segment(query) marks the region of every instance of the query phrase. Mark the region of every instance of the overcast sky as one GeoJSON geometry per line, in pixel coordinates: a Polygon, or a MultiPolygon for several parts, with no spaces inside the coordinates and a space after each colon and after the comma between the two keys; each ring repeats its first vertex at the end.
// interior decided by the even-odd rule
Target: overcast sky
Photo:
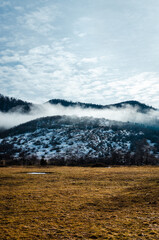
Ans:
{"type": "Polygon", "coordinates": [[[43,0],[0,0],[0,93],[36,103],[41,103],[53,98],[60,98],[75,101],[89,102],[101,104],[107,104],[130,100],[137,100],[159,108],[159,0],[43,0]]]}

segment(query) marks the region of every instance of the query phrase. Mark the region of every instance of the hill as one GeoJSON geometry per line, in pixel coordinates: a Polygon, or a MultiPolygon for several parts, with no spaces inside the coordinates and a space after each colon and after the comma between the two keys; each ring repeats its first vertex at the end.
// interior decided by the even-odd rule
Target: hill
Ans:
{"type": "Polygon", "coordinates": [[[85,103],[77,102],[68,101],[61,99],[54,99],[50,100],[46,103],[49,103],[53,105],[57,105],[59,104],[65,107],[80,107],[84,108],[101,109],[105,109],[116,108],[118,109],[127,107],[131,106],[129,107],[137,108],[137,111],[142,113],[146,113],[151,110],[156,110],[156,109],[143,103],[139,103],[141,102],[130,100],[132,101],[127,101],[114,104],[106,105],[101,105],[89,103],[85,103]]]}
{"type": "Polygon", "coordinates": [[[6,113],[10,111],[10,112],[14,112],[17,111],[23,113],[28,113],[30,111],[31,107],[34,104],[25,101],[19,100],[21,99],[17,99],[10,97],[12,98],[5,96],[4,97],[1,93],[0,96],[0,111],[6,113]]]}
{"type": "Polygon", "coordinates": [[[42,159],[46,159],[50,164],[63,165],[84,165],[92,163],[101,162],[105,164],[135,164],[139,165],[146,164],[159,164],[159,129],[138,124],[127,123],[112,121],[104,119],[85,117],[80,118],[76,117],[60,116],[54,116],[52,117],[40,118],[18,126],[0,134],[0,159],[14,159],[14,162],[18,164],[25,162],[32,164],[41,160],[42,159]]]}
{"type": "MultiPolygon", "coordinates": [[[[136,108],[138,112],[145,113],[149,112],[151,110],[158,110],[154,108],[143,103],[137,102],[139,101],[134,101],[134,100],[122,102],[114,104],[105,105],[88,103],[77,102],[69,101],[62,99],[52,99],[45,103],[44,104],[49,103],[52,105],[60,105],[64,107],[80,107],[85,109],[89,108],[94,109],[108,109],[117,108],[117,109],[129,107],[136,108]]],[[[32,106],[36,106],[36,104],[35,104],[18,99],[2,95],[1,93],[0,95],[0,111],[5,113],[8,112],[16,112],[16,111],[24,113],[29,113],[31,109],[32,106]]],[[[42,106],[43,104],[39,104],[40,107],[40,105],[42,106]]]]}

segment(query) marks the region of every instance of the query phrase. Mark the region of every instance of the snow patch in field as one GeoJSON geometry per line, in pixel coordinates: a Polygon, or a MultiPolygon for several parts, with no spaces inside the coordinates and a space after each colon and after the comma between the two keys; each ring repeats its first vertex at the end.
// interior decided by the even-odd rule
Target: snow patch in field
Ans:
{"type": "Polygon", "coordinates": [[[44,172],[30,172],[26,174],[34,174],[32,175],[41,174],[47,174],[44,172]]]}

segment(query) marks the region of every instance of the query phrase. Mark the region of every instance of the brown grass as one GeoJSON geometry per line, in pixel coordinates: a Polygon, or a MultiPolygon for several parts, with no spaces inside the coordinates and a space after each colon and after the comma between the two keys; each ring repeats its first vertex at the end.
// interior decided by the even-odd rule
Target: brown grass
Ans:
{"type": "Polygon", "coordinates": [[[30,240],[49,239],[112,239],[159,239],[159,167],[124,167],[100,168],[63,167],[54,167],[50,168],[0,168],[0,240],[26,239],[30,240]],[[30,175],[25,173],[33,171],[49,172],[49,174],[43,175],[30,175]]]}

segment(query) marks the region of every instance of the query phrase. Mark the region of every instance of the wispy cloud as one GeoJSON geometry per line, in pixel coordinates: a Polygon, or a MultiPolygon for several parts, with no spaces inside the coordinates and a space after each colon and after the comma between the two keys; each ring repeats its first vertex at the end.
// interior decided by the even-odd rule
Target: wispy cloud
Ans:
{"type": "Polygon", "coordinates": [[[5,0],[1,0],[0,5],[0,7],[3,7],[10,6],[10,2],[5,0]]]}
{"type": "Polygon", "coordinates": [[[9,0],[5,1],[0,1],[0,11],[1,15],[0,28],[1,33],[0,44],[0,79],[1,93],[7,95],[31,101],[40,102],[46,101],[51,98],[62,98],[75,101],[81,101],[106,104],[133,99],[141,101],[159,108],[158,97],[159,82],[158,61],[158,51],[159,30],[156,23],[159,19],[158,11],[159,9],[159,3],[150,4],[148,1],[130,1],[127,3],[123,0],[117,2],[113,0],[90,1],[86,0],[76,1],[68,0],[67,5],[65,0],[58,1],[44,0],[35,1],[27,0],[20,1],[16,0],[9,0]]]}
{"type": "Polygon", "coordinates": [[[95,57],[91,58],[85,58],[81,59],[81,62],[84,63],[97,63],[98,59],[95,57]]]}
{"type": "Polygon", "coordinates": [[[18,21],[22,24],[24,25],[27,30],[31,30],[41,34],[47,34],[51,31],[52,31],[56,28],[54,22],[58,14],[58,12],[56,6],[52,5],[48,7],[46,6],[44,7],[38,8],[35,10],[25,14],[24,16],[19,17],[18,21]]]}
{"type": "Polygon", "coordinates": [[[0,63],[2,64],[0,67],[1,81],[1,88],[3,93],[7,89],[14,96],[23,98],[37,102],[41,102],[53,98],[62,98],[70,100],[100,103],[111,103],[133,99],[150,104],[156,107],[158,106],[158,101],[156,101],[158,97],[159,75],[157,73],[149,72],[145,72],[127,77],[123,78],[116,69],[110,69],[105,66],[105,61],[101,58],[94,57],[90,58],[81,58],[75,54],[65,50],[64,43],[59,43],[55,42],[51,45],[44,45],[31,49],[27,53],[12,51],[3,51],[0,63]],[[112,71],[115,73],[112,75],[112,71]]]}
{"type": "Polygon", "coordinates": [[[84,32],[75,31],[74,34],[79,37],[82,38],[86,36],[88,34],[84,32]]]}

